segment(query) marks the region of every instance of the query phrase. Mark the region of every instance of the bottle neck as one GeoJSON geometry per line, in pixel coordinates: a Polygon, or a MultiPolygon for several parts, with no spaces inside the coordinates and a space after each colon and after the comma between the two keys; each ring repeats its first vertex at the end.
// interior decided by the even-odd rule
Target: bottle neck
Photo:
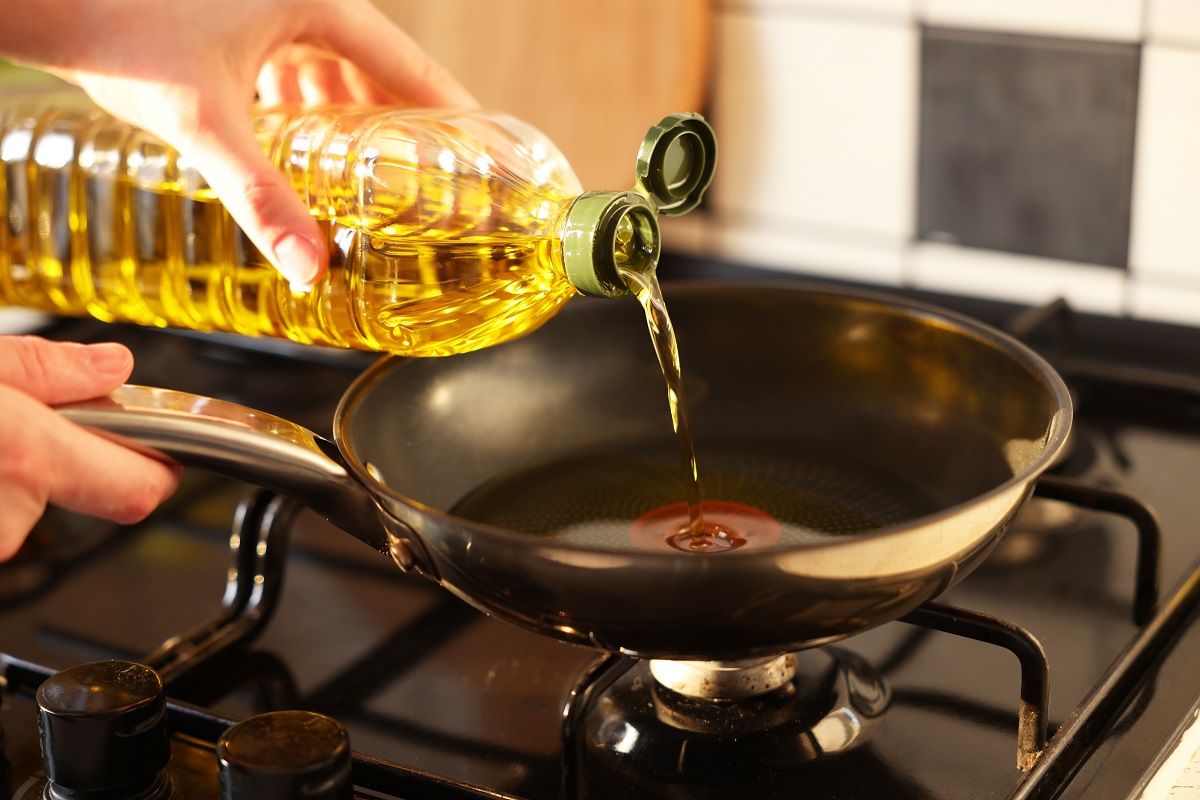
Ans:
{"type": "Polygon", "coordinates": [[[634,192],[588,192],[579,196],[566,211],[560,230],[564,271],[569,282],[583,294],[596,297],[614,298],[628,295],[630,291],[621,275],[623,269],[645,274],[655,271],[659,259],[661,238],[655,209],[643,196],[634,192]]]}

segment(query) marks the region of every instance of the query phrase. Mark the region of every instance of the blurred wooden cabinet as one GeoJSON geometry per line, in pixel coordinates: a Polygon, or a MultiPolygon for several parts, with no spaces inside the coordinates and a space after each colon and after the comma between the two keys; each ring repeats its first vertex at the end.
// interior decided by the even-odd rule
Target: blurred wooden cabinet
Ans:
{"type": "Polygon", "coordinates": [[[539,127],[563,150],[587,189],[621,189],[632,185],[636,150],[648,127],[675,111],[704,111],[709,87],[713,20],[711,0],[605,0],[596,3],[559,0],[378,0],[377,4],[454,73],[484,105],[511,113],[539,127]]]}

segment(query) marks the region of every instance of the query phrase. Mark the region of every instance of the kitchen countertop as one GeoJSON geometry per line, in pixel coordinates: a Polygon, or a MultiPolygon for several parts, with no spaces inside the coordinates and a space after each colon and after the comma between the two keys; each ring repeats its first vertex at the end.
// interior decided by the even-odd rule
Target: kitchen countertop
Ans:
{"type": "Polygon", "coordinates": [[[1179,737],[1177,744],[1165,758],[1137,796],[1135,800],[1200,800],[1200,718],[1200,708],[1194,708],[1182,724],[1186,725],[1179,737]]]}

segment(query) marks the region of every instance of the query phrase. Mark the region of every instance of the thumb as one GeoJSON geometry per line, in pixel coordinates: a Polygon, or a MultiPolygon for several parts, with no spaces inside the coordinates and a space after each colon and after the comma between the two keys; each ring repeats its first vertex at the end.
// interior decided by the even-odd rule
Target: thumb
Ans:
{"type": "Polygon", "coordinates": [[[224,123],[209,128],[202,140],[183,150],[251,241],[295,287],[311,287],[327,269],[328,253],[318,225],[290,182],[270,161],[263,152],[243,112],[217,115],[241,124],[224,123]]]}
{"type": "Polygon", "coordinates": [[[53,405],[100,397],[114,390],[128,379],[133,367],[133,356],[127,348],[117,343],[104,343],[87,345],[49,341],[35,336],[0,336],[0,383],[13,387],[46,404],[53,405]]]}

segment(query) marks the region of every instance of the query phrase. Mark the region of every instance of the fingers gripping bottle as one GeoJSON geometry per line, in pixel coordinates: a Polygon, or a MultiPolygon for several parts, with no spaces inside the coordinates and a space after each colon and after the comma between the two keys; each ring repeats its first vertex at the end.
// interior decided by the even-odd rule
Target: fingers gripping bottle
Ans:
{"type": "Polygon", "coordinates": [[[0,198],[8,214],[0,230],[0,303],[152,326],[227,331],[314,344],[424,356],[466,352],[513,338],[539,327],[576,293],[611,298],[629,293],[616,271],[619,262],[646,272],[656,267],[660,246],[657,214],[682,214],[697,205],[712,176],[716,153],[713,131],[698,114],[671,115],[650,130],[637,156],[635,187],[629,191],[585,192],[562,154],[544,135],[513,117],[486,111],[337,108],[262,111],[255,122],[260,143],[319,220],[330,252],[330,270],[309,293],[293,291],[241,232],[191,163],[159,140],[94,108],[15,107],[0,111],[0,198]]]}

